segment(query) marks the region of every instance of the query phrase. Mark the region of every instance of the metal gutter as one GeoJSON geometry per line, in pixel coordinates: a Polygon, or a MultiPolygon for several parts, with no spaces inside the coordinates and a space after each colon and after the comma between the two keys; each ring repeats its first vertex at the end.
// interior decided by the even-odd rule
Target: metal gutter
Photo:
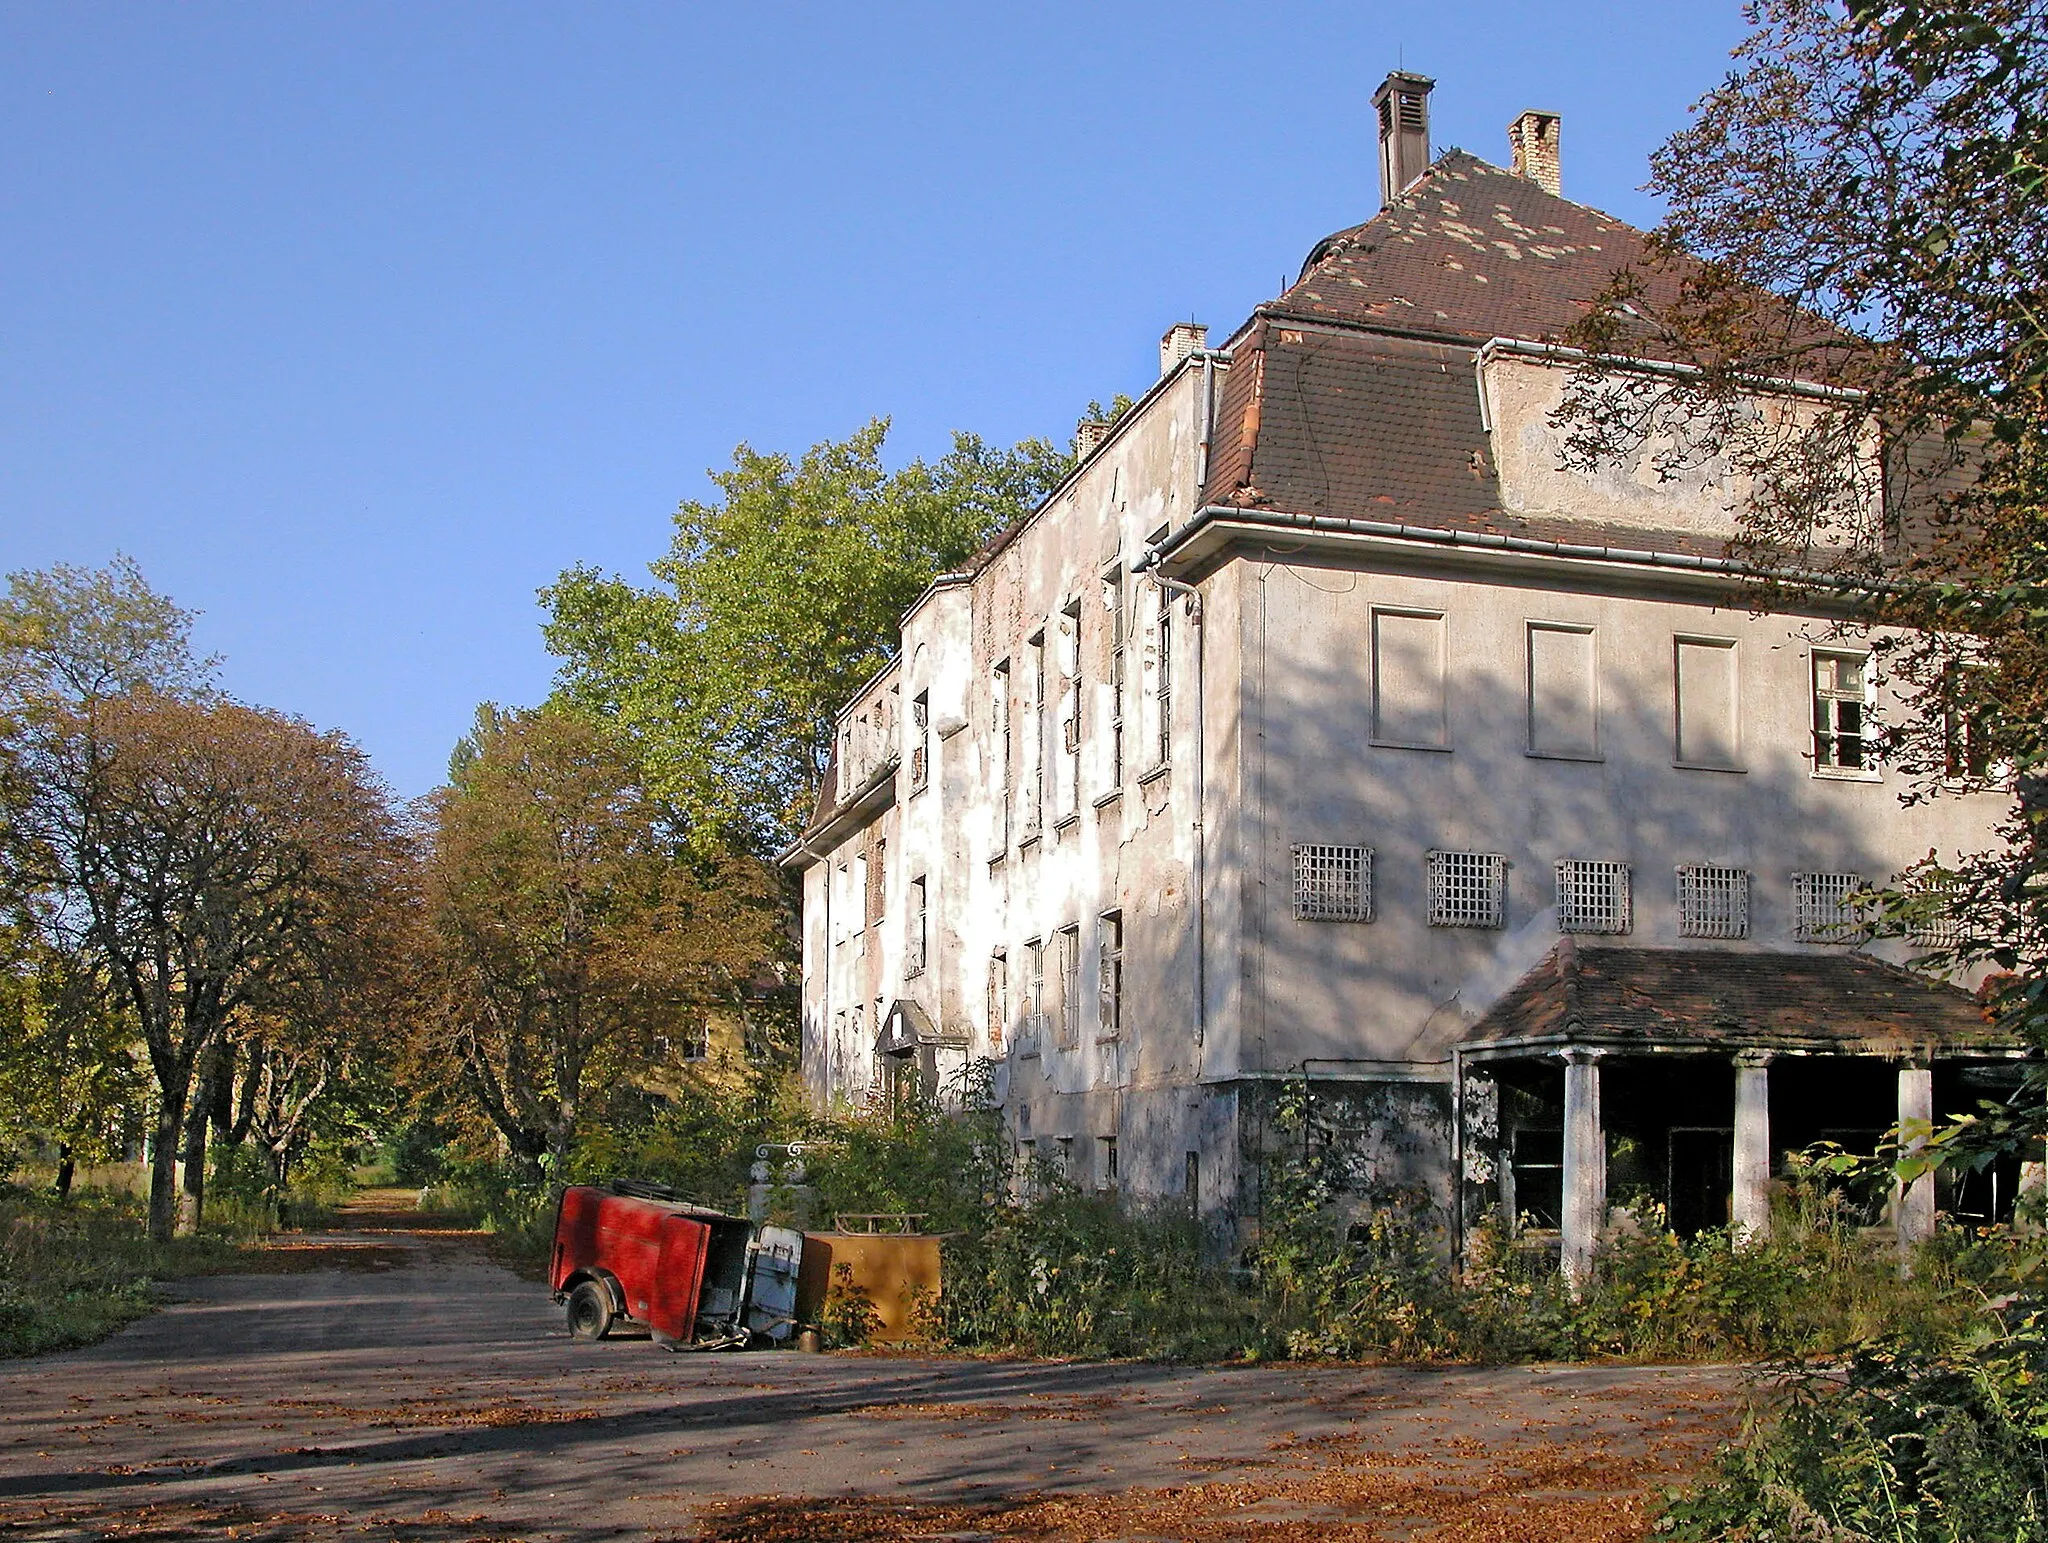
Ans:
{"type": "Polygon", "coordinates": [[[1730,579],[1788,581],[1851,595],[1882,593],[1892,587],[1880,581],[1852,580],[1824,574],[1768,569],[1733,559],[1694,554],[1566,542],[1485,532],[1210,504],[1202,507],[1155,549],[1155,561],[1170,561],[1211,525],[1237,523],[1253,531],[1306,532],[1397,540],[1422,545],[1657,568],[1669,571],[1724,576],[1730,579]]]}

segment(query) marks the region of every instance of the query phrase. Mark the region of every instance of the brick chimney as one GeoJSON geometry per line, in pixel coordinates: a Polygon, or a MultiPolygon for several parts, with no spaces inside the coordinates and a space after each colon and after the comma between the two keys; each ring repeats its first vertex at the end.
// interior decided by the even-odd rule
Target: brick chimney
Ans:
{"type": "Polygon", "coordinates": [[[1561,196],[1561,178],[1559,156],[1560,120],[1558,114],[1524,111],[1508,128],[1512,154],[1512,172],[1533,181],[1554,196],[1561,196]]]}
{"type": "Polygon", "coordinates": [[[1206,326],[1190,321],[1174,323],[1160,339],[1160,372],[1163,377],[1191,353],[1206,346],[1206,326]]]}
{"type": "Polygon", "coordinates": [[[1435,81],[1431,78],[1398,70],[1389,74],[1373,96],[1378,122],[1381,199],[1383,207],[1398,198],[1427,169],[1430,159],[1428,100],[1435,81]]]}
{"type": "Polygon", "coordinates": [[[1113,424],[1084,418],[1077,423],[1075,433],[1076,460],[1085,460],[1107,439],[1113,424]]]}

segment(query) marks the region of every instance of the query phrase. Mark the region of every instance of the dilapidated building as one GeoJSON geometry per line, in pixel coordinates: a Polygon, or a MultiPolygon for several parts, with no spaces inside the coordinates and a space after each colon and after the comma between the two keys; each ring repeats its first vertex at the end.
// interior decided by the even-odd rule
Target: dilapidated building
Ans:
{"type": "MultiPolygon", "coordinates": [[[[1383,208],[1314,246],[1296,283],[1215,347],[1191,324],[1165,334],[1159,379],[1124,417],[1084,439],[1079,467],[1032,515],[930,587],[903,619],[899,658],[846,706],[817,818],[784,860],[803,870],[803,1065],[817,1098],[862,1098],[904,1076],[933,1086],[983,1060],[1016,1141],[1085,1184],[1187,1198],[1225,1240],[1257,1219],[1256,1155],[1276,1140],[1279,1091],[1306,1087],[1307,1139],[1337,1155],[1360,1207],[1391,1190],[1424,1191],[1458,1228],[1490,1212],[1563,1233],[1567,1263],[1589,1250],[1611,1199],[1657,1199],[1681,1226],[1764,1224],[1767,1179],[1785,1152],[1824,1137],[1865,1145],[1900,1116],[1965,1106],[2009,1076],[2011,1052],[1962,991],[1909,972],[1910,944],[1869,941],[1849,896],[1927,854],[1980,846],[2004,804],[1982,788],[1905,807],[1866,737],[1886,695],[1864,639],[1831,607],[1753,615],[1750,582],[1726,554],[1746,488],[1728,466],[1567,468],[1553,420],[1573,360],[1554,344],[1612,272],[1642,254],[1641,233],[1560,195],[1557,117],[1527,112],[1513,124],[1511,171],[1456,150],[1429,160],[1426,79],[1397,73],[1379,91],[1383,208]]],[[[1932,1221],[1925,1184],[1898,1208],[1909,1231],[1932,1221]]]]}

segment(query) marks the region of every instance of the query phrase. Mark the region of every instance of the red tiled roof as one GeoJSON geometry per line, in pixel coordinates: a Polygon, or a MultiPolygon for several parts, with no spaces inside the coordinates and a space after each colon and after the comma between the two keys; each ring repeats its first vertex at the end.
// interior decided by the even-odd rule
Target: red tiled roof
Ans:
{"type": "Polygon", "coordinates": [[[1975,1001],[1965,992],[1857,952],[1785,953],[1591,946],[1566,938],[1486,1013],[1467,1038],[1468,1045],[1530,1040],[1564,1040],[1589,1044],[1676,1043],[1880,1054],[2017,1050],[2019,1038],[1987,1022],[1975,1001]]]}
{"type": "MultiPolygon", "coordinates": [[[[1327,237],[1311,254],[1297,282],[1269,307],[1268,311],[1481,341],[1497,336],[1554,341],[1579,319],[1614,272],[1639,263],[1646,255],[1646,235],[1614,217],[1553,195],[1534,182],[1455,149],[1440,157],[1411,189],[1364,224],[1327,237]]],[[[1676,272],[1663,270],[1656,284],[1675,290],[1676,272]]]]}

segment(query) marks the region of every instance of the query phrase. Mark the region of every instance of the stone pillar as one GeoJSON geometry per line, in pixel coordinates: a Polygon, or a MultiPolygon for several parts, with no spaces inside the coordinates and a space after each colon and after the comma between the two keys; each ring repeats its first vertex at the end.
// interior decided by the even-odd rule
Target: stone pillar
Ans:
{"type": "Polygon", "coordinates": [[[1734,1058],[1735,1087],[1731,1211],[1731,1228],[1738,1242],[1753,1243],[1768,1240],[1770,1229],[1771,1134],[1769,1096],[1768,1052],[1744,1051],[1734,1058]]]}
{"type": "Polygon", "coordinates": [[[1595,1249],[1606,1219],[1606,1156],[1600,1102],[1600,1076],[1598,1052],[1575,1048],[1564,1051],[1565,1079],[1562,1187],[1562,1234],[1561,1265],[1568,1287],[1575,1295],[1582,1293],[1592,1278],[1595,1249]]]}
{"type": "MultiPolygon", "coordinates": [[[[1908,1155],[1924,1147],[1933,1116],[1932,1072],[1929,1067],[1906,1065],[1898,1071],[1898,1119],[1900,1123],[1903,1155],[1908,1155]],[[1917,1132],[1905,1128],[1917,1125],[1917,1132]]],[[[1894,1211],[1898,1245],[1902,1255],[1933,1236],[1935,1225],[1935,1178],[1931,1172],[1895,1189],[1894,1211]]]]}

